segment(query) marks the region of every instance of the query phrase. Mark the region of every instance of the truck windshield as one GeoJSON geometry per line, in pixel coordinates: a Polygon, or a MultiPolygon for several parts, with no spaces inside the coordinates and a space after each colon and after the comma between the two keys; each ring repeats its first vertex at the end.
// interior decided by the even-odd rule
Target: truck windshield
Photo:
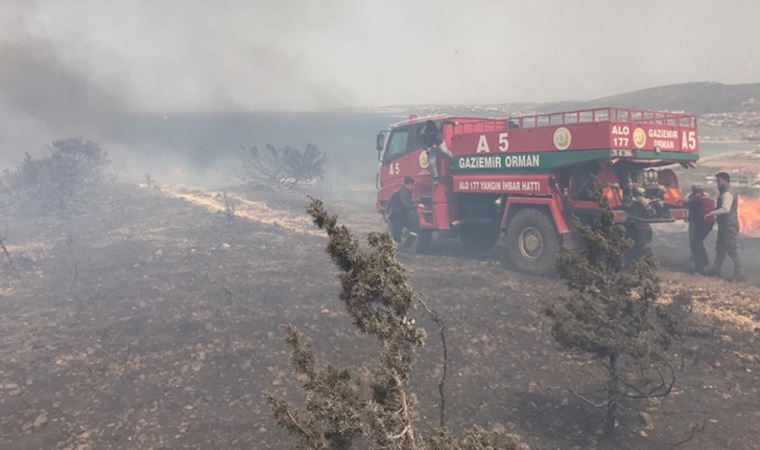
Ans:
{"type": "Polygon", "coordinates": [[[384,157],[384,162],[390,161],[399,157],[406,153],[408,147],[409,129],[402,129],[400,130],[396,130],[391,133],[384,157]]]}

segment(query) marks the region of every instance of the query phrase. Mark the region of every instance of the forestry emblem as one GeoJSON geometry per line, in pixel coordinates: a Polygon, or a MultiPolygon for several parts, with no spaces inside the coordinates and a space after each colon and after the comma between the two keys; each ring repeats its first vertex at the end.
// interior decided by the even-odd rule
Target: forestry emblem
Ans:
{"type": "Polygon", "coordinates": [[[647,139],[646,134],[642,128],[636,128],[633,133],[633,142],[635,146],[635,147],[640,149],[644,147],[646,145],[646,141],[647,139]]]}
{"type": "Polygon", "coordinates": [[[566,127],[561,127],[556,129],[553,136],[553,140],[555,148],[559,150],[565,150],[570,146],[572,137],[570,132],[566,127]]]}
{"type": "Polygon", "coordinates": [[[427,169],[429,166],[428,152],[424,150],[420,152],[418,159],[419,164],[422,169],[427,169]]]}

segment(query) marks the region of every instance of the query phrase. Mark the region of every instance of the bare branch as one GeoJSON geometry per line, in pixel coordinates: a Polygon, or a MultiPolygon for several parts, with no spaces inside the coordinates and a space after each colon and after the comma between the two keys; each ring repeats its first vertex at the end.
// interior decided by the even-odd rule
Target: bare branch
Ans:
{"type": "Polygon", "coordinates": [[[445,385],[448,369],[448,351],[446,339],[446,327],[439,313],[436,311],[430,308],[426,301],[421,296],[417,298],[419,302],[428,313],[433,321],[439,326],[439,333],[442,346],[442,373],[438,385],[438,390],[440,399],[439,416],[439,427],[444,428],[445,426],[445,413],[446,409],[445,392],[445,385]]]}
{"type": "Polygon", "coordinates": [[[305,150],[301,151],[288,146],[277,148],[270,143],[262,150],[255,146],[248,148],[243,148],[241,158],[244,174],[242,179],[251,184],[262,184],[274,187],[291,188],[301,183],[324,178],[324,164],[326,160],[326,154],[319,151],[317,147],[308,143],[305,150]]]}

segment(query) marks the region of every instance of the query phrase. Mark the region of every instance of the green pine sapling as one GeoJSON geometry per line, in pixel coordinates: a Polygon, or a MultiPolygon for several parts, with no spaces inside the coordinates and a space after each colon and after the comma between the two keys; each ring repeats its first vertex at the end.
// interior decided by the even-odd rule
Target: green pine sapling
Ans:
{"type": "Polygon", "coordinates": [[[363,448],[369,449],[470,450],[497,450],[528,449],[517,436],[483,430],[476,427],[466,432],[462,438],[453,437],[445,428],[439,428],[423,436],[419,430],[417,401],[409,385],[415,351],[424,344],[425,334],[410,315],[416,303],[415,295],[408,283],[406,271],[396,259],[396,246],[387,233],[369,233],[368,248],[362,250],[356,237],[343,225],[339,225],[336,216],[327,213],[321,201],[312,198],[308,211],[316,225],[328,235],[327,252],[339,270],[338,276],[341,286],[340,299],[354,323],[362,333],[376,337],[381,347],[379,357],[370,365],[371,383],[365,387],[345,370],[329,365],[318,367],[310,343],[303,341],[293,326],[285,326],[286,342],[290,348],[292,364],[305,397],[305,408],[297,410],[281,397],[268,395],[267,400],[273,410],[276,421],[296,438],[296,448],[305,450],[363,448]]]}
{"type": "Polygon", "coordinates": [[[612,211],[603,197],[597,193],[596,200],[600,207],[600,213],[593,224],[587,225],[575,219],[574,224],[583,243],[583,249],[579,251],[564,250],[558,260],[558,271],[572,294],[551,304],[545,312],[553,321],[551,332],[555,340],[565,348],[582,351],[597,356],[607,367],[607,382],[602,401],[594,401],[573,389],[578,396],[598,407],[606,409],[605,431],[611,434],[622,418],[625,400],[668,396],[675,383],[675,374],[663,353],[676,333],[674,321],[668,312],[655,303],[661,295],[656,262],[650,248],[644,249],[642,257],[629,268],[625,264],[625,254],[634,244],[626,236],[624,228],[614,222],[612,211]]]}

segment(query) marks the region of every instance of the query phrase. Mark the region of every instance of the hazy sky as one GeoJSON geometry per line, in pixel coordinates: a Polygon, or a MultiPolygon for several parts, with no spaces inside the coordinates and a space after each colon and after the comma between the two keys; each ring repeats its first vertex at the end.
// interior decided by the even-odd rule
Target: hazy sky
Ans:
{"type": "Polygon", "coordinates": [[[539,101],[593,98],[640,88],[691,81],[760,82],[760,0],[610,1],[593,0],[423,1],[371,1],[135,0],[27,1],[0,1],[0,101],[21,106],[31,102],[44,110],[60,96],[83,95],[90,104],[141,110],[313,109],[334,107],[424,103],[539,101]]]}

